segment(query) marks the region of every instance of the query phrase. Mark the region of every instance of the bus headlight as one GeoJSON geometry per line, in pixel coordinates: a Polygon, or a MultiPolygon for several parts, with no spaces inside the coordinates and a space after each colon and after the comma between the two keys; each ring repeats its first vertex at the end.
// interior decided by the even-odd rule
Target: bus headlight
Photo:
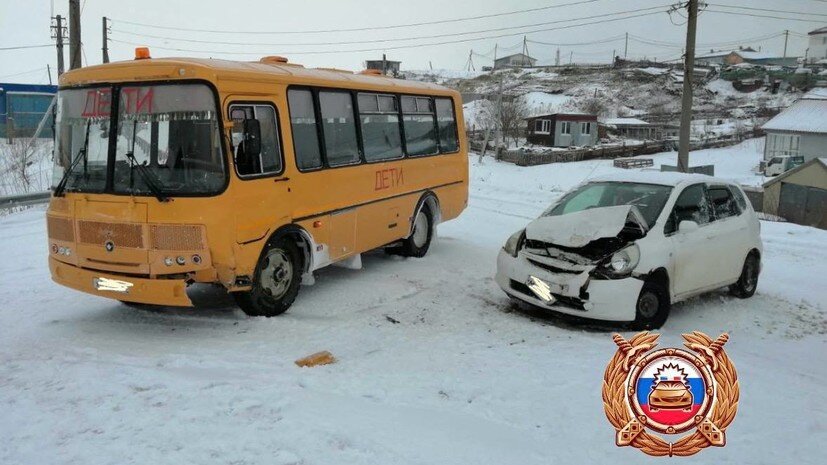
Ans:
{"type": "Polygon", "coordinates": [[[525,240],[525,228],[515,233],[508,239],[503,247],[504,251],[513,257],[517,257],[518,252],[522,247],[525,240]]]}

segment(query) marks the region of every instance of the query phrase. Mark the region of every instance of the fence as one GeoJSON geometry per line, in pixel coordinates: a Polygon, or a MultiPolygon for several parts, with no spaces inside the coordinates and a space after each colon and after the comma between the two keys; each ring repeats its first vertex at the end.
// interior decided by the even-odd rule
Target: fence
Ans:
{"type": "Polygon", "coordinates": [[[15,208],[48,203],[50,199],[51,193],[50,191],[43,192],[31,193],[0,197],[0,211],[2,211],[15,208]]]}
{"type": "MultiPolygon", "coordinates": [[[[531,152],[524,149],[501,151],[497,154],[497,159],[515,164],[519,166],[532,166],[553,163],[579,161],[595,159],[612,159],[659,153],[667,151],[677,150],[677,141],[667,140],[665,141],[646,141],[640,144],[630,145],[607,145],[561,150],[545,150],[541,152],[531,152]]],[[[757,136],[757,132],[747,134],[745,138],[726,138],[705,140],[691,143],[689,148],[693,150],[730,146],[739,143],[745,139],[757,136]]],[[[471,141],[471,149],[476,150],[481,150],[482,143],[478,141],[471,141]]]]}

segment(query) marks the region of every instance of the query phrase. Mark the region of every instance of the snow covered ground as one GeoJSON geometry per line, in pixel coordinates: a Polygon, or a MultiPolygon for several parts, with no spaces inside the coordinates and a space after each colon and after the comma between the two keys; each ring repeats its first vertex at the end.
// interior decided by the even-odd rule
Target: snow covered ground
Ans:
{"type": "MultiPolygon", "coordinates": [[[[373,252],[364,257],[364,270],[330,268],[317,273],[317,285],[303,288],[289,313],[273,319],[245,317],[219,290],[199,288],[196,309],[136,310],[112,301],[76,293],[51,283],[47,272],[43,210],[30,210],[0,219],[0,464],[232,463],[237,464],[512,464],[655,462],[636,451],[616,448],[613,430],[604,417],[600,391],[603,371],[615,349],[609,328],[580,324],[513,307],[493,282],[495,256],[504,241],[565,190],[591,176],[613,171],[610,160],[523,167],[486,160],[481,166],[473,156],[470,206],[459,219],[440,226],[439,238],[425,259],[403,259],[373,252]],[[292,361],[320,350],[329,350],[340,360],[334,365],[301,369],[292,361]]],[[[821,464],[827,433],[823,395],[827,381],[827,248],[827,231],[787,224],[762,223],[765,257],[757,295],[742,301],[719,292],[676,305],[662,330],[661,345],[680,346],[680,334],[696,329],[715,335],[727,330],[732,336],[727,348],[739,371],[741,402],[725,448],[706,450],[684,463],[821,464]]],[[[690,164],[717,163],[719,176],[746,179],[760,155],[750,141],[735,148],[694,152],[690,164]]],[[[658,163],[674,163],[674,153],[654,156],[658,163]]]]}

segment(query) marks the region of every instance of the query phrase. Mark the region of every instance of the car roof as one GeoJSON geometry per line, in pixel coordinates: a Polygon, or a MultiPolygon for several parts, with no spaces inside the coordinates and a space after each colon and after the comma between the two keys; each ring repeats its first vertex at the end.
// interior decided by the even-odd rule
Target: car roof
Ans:
{"type": "Polygon", "coordinates": [[[731,181],[702,174],[690,173],[647,171],[630,171],[597,176],[588,179],[584,182],[628,182],[652,184],[677,187],[700,182],[715,184],[719,184],[734,185],[731,181]]]}

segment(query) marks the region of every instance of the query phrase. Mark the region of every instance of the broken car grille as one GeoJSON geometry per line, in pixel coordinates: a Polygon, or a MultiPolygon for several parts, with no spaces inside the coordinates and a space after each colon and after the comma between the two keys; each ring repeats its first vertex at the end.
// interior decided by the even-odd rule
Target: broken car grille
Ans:
{"type": "MultiPolygon", "coordinates": [[[[552,305],[565,307],[581,311],[586,311],[584,305],[584,301],[577,298],[556,294],[552,294],[556,300],[552,305]]],[[[535,294],[530,290],[526,284],[514,280],[510,280],[510,285],[513,290],[521,293],[532,298],[536,298],[535,294]]]]}

